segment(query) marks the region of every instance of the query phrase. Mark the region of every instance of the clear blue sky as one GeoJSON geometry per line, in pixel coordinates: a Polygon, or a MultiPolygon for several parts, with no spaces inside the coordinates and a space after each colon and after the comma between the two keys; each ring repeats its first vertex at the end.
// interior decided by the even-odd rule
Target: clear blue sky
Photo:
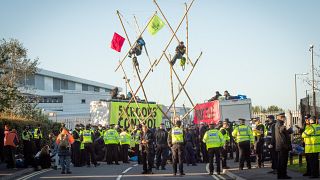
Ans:
{"type": "MultiPolygon", "coordinates": [[[[194,102],[202,102],[214,95],[215,90],[223,91],[228,90],[233,95],[244,94],[251,98],[254,105],[260,105],[264,106],[277,105],[286,109],[294,109],[295,105],[294,90],[294,73],[310,72],[310,59],[309,44],[315,44],[315,50],[319,55],[320,45],[320,1],[314,0],[271,0],[267,1],[257,0],[226,0],[222,1],[214,0],[196,0],[189,14],[189,38],[190,56],[193,61],[202,50],[203,55],[197,66],[186,87],[194,102]]],[[[135,14],[142,28],[156,9],[152,0],[131,1],[127,0],[101,0],[87,1],[83,0],[55,1],[31,0],[27,1],[19,0],[1,0],[0,5],[0,38],[18,38],[28,50],[31,58],[39,57],[41,68],[118,86],[124,87],[123,75],[121,71],[114,72],[119,59],[123,57],[129,48],[127,41],[121,53],[117,53],[109,48],[111,39],[114,32],[124,35],[115,10],[119,10],[124,15],[131,42],[136,36],[136,28],[134,23],[133,14],[135,14]]],[[[146,93],[149,99],[160,103],[167,104],[171,102],[169,79],[169,66],[164,58],[145,82],[146,93]]],[[[151,36],[147,32],[144,36],[151,59],[157,59],[171,36],[170,30],[167,24],[156,36],[151,36]]],[[[184,0],[157,0],[174,29],[184,13],[184,0]]],[[[124,65],[134,88],[138,87],[138,79],[133,74],[131,61],[127,59],[124,65]]],[[[299,78],[298,83],[298,98],[303,97],[306,89],[311,89],[299,78]]],[[[139,59],[143,75],[147,71],[148,61],[144,53],[139,59]]],[[[178,101],[178,105],[191,105],[183,92],[178,101]]],[[[190,66],[183,72],[177,64],[176,69],[183,80],[190,70],[190,66]]],[[[186,41],[185,22],[178,34],[180,39],[186,41]]],[[[174,40],[168,51],[172,56],[177,42],[174,40]]],[[[320,57],[315,56],[315,64],[319,66],[320,57]]],[[[174,84],[176,95],[178,87],[178,83],[175,79],[174,84]]],[[[143,98],[142,93],[138,95],[143,98]]]]}

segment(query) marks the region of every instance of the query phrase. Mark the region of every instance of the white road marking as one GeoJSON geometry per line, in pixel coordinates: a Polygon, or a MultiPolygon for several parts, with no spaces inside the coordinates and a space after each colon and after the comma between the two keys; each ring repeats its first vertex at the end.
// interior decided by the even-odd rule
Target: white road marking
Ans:
{"type": "Polygon", "coordinates": [[[52,170],[53,169],[46,169],[36,172],[30,174],[17,179],[18,180],[26,180],[33,177],[41,174],[52,170]]]}
{"type": "Polygon", "coordinates": [[[116,180],[120,180],[121,179],[123,175],[119,175],[116,180]]]}
{"type": "Polygon", "coordinates": [[[221,180],[215,175],[212,175],[213,178],[217,180],[221,180]]]}
{"type": "Polygon", "coordinates": [[[130,167],[128,168],[124,171],[121,173],[125,174],[126,173],[134,167],[130,167]]]}
{"type": "Polygon", "coordinates": [[[140,164],[135,164],[132,166],[138,166],[140,164]]]}
{"type": "Polygon", "coordinates": [[[227,179],[223,177],[224,176],[218,175],[217,175],[220,179],[225,180],[227,179]]]}

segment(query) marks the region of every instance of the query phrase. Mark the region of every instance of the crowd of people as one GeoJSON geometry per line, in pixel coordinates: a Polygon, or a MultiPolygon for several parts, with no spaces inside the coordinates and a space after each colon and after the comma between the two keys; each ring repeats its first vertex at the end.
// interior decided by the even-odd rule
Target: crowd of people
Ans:
{"type": "MultiPolygon", "coordinates": [[[[221,173],[222,169],[228,169],[227,159],[233,159],[239,163],[239,170],[243,170],[246,163],[248,169],[252,168],[252,159],[256,159],[257,168],[264,167],[264,146],[267,135],[271,135],[271,141],[268,147],[271,155],[272,169],[270,173],[277,174],[277,179],[290,179],[286,172],[289,152],[292,148],[290,135],[293,131],[284,125],[286,120],[285,113],[275,116],[270,115],[264,125],[258,117],[250,120],[254,123],[250,127],[245,119],[239,119],[237,124],[226,119],[216,124],[214,122],[207,124],[202,122],[198,125],[192,124],[184,127],[181,121],[177,120],[172,128],[167,129],[162,122],[158,129],[150,128],[144,124],[136,125],[133,130],[119,128],[119,126],[113,124],[104,127],[100,125],[96,126],[77,124],[74,130],[70,131],[63,125],[60,130],[60,134],[50,133],[46,144],[40,125],[32,130],[29,126],[25,127],[20,140],[15,129],[5,126],[4,143],[8,168],[15,168],[15,149],[19,144],[23,144],[23,161],[25,167],[31,166],[36,167],[61,169],[61,173],[71,174],[70,163],[73,167],[90,166],[99,166],[98,161],[106,161],[108,165],[114,164],[119,166],[119,160],[126,164],[131,160],[136,160],[139,164],[143,164],[142,174],[152,174],[154,170],[165,170],[169,161],[173,165],[173,175],[184,176],[183,164],[195,166],[199,163],[209,163],[209,174],[212,175],[214,171],[214,161],[217,175],[221,173]]],[[[307,171],[304,175],[313,178],[319,178],[319,163],[318,158],[320,150],[320,126],[314,119],[307,117],[306,127],[300,128],[305,144],[305,151],[307,162],[307,171]]]]}

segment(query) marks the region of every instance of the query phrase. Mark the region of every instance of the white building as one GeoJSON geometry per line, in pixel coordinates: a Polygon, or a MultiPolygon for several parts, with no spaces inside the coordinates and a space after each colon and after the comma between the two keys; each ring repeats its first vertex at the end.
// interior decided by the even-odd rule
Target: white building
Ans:
{"type": "MultiPolygon", "coordinates": [[[[108,100],[112,97],[110,96],[111,90],[115,88],[115,86],[84,79],[51,71],[39,69],[37,73],[33,76],[27,77],[23,80],[20,83],[22,87],[21,89],[26,95],[32,97],[30,98],[36,97],[39,99],[39,103],[37,107],[44,110],[50,117],[53,120],[60,122],[65,122],[72,127],[76,123],[80,122],[85,123],[90,117],[90,102],[100,100],[108,100]]],[[[120,92],[121,88],[118,87],[120,92]]]]}

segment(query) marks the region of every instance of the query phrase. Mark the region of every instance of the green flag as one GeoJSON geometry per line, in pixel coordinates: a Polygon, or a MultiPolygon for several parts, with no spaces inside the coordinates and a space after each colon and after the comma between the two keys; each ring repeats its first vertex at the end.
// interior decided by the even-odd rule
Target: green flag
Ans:
{"type": "Polygon", "coordinates": [[[148,30],[151,35],[155,35],[158,31],[162,29],[165,24],[164,23],[157,15],[155,15],[150,22],[148,26],[148,30]]]}

